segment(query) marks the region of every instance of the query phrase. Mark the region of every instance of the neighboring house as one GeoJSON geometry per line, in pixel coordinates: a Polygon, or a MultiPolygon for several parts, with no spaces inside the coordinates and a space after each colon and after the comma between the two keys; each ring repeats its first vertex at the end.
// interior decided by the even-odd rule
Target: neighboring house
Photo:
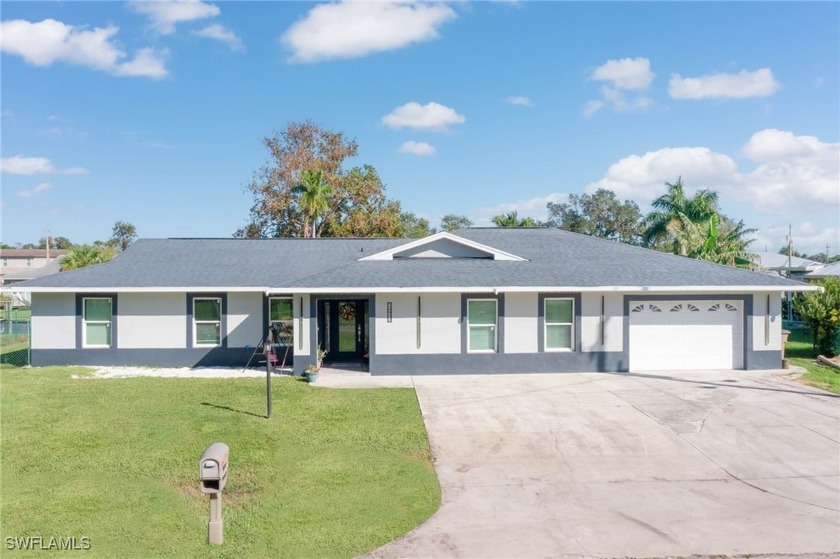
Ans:
{"type": "MultiPolygon", "coordinates": [[[[61,255],[43,266],[32,268],[24,268],[17,270],[10,271],[3,279],[6,286],[10,286],[18,283],[59,273],[61,271],[60,264],[65,255],[61,255]]],[[[29,293],[20,293],[14,292],[14,287],[11,287],[13,294],[24,301],[26,306],[31,304],[31,298],[29,293]]]]}
{"type": "Polygon", "coordinates": [[[831,277],[840,277],[840,262],[836,262],[834,263],[825,265],[809,273],[805,274],[804,278],[808,280],[819,279],[823,279],[831,277]]]}
{"type": "Polygon", "coordinates": [[[772,275],[713,264],[554,229],[542,228],[470,228],[453,233],[440,233],[421,239],[187,239],[139,240],[110,262],[15,285],[15,290],[32,292],[32,364],[188,366],[209,365],[244,366],[271,323],[280,323],[290,334],[295,372],[316,362],[318,347],[327,351],[326,362],[369,362],[370,374],[431,374],[710,369],[768,369],[781,367],[781,294],[785,291],[808,291],[817,287],[772,275]]]}
{"type": "MultiPolygon", "coordinates": [[[[0,249],[0,285],[8,285],[13,283],[43,276],[40,269],[46,266],[54,264],[66,254],[67,250],[52,249],[48,251],[44,249],[0,249]]],[[[58,273],[57,268],[49,273],[58,273]]]]}
{"type": "Polygon", "coordinates": [[[824,264],[813,260],[793,256],[789,257],[783,254],[770,252],[758,252],[753,254],[756,256],[756,263],[759,269],[763,271],[772,272],[795,279],[803,278],[807,274],[816,270],[824,266],[824,264]]]}

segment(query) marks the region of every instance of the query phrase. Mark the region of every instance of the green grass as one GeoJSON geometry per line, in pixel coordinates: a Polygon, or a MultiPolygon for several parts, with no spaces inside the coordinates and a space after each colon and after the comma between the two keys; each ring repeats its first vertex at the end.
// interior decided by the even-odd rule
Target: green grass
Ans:
{"type": "MultiPolygon", "coordinates": [[[[274,418],[265,420],[265,385],[261,379],[71,379],[72,374],[88,375],[88,368],[1,369],[2,467],[0,494],[1,536],[88,536],[91,551],[65,552],[71,557],[351,557],[369,551],[405,533],[437,511],[440,493],[419,408],[412,389],[334,390],[313,387],[292,378],[277,379],[273,384],[274,418]],[[211,546],[205,542],[209,499],[197,490],[198,459],[207,445],[221,440],[230,446],[230,476],[224,495],[225,545],[211,546]]],[[[20,552],[4,552],[10,556],[24,556],[20,552]]]]}
{"type": "Polygon", "coordinates": [[[811,333],[807,329],[790,327],[791,333],[785,347],[785,357],[789,359],[792,364],[803,368],[807,371],[801,378],[803,382],[817,388],[836,393],[840,393],[840,370],[824,365],[816,361],[816,354],[813,347],[813,339],[811,333]]]}

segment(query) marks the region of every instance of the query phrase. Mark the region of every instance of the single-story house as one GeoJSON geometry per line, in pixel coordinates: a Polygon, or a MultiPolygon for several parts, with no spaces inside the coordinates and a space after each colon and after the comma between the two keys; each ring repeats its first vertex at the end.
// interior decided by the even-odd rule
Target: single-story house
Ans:
{"type": "Polygon", "coordinates": [[[325,362],[368,362],[370,374],[424,374],[718,369],[769,369],[781,367],[781,294],[786,291],[808,291],[817,287],[769,274],[733,268],[549,228],[469,228],[453,233],[439,233],[419,240],[334,238],[306,239],[140,239],[111,262],[24,282],[14,290],[32,292],[31,364],[186,366],[213,365],[244,366],[271,323],[286,331],[295,372],[316,362],[319,349],[326,352],[325,362]]]}
{"type": "Polygon", "coordinates": [[[776,273],[783,276],[798,279],[824,266],[824,264],[813,260],[779,253],[769,252],[757,252],[752,254],[754,255],[756,266],[763,271],[776,273]]]}
{"type": "Polygon", "coordinates": [[[840,262],[836,262],[819,267],[815,270],[804,275],[805,280],[815,280],[835,277],[834,278],[840,277],[840,262]]]}

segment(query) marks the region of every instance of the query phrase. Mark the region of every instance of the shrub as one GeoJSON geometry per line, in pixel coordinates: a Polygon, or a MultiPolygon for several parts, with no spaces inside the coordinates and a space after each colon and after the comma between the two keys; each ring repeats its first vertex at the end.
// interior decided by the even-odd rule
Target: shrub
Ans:
{"type": "Polygon", "coordinates": [[[830,357],[836,356],[837,335],[840,328],[840,278],[826,278],[825,280],[814,282],[824,288],[822,292],[808,292],[799,296],[796,301],[796,309],[808,325],[813,333],[815,350],[820,354],[830,357]]]}

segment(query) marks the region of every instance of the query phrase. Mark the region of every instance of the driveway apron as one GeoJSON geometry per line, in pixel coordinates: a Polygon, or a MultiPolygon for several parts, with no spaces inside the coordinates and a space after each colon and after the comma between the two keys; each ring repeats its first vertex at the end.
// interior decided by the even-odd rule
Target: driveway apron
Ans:
{"type": "Polygon", "coordinates": [[[778,372],[718,371],[664,374],[615,374],[493,375],[413,377],[442,488],[442,506],[434,516],[405,537],[373,552],[372,557],[643,557],[711,555],[840,553],[840,398],[787,381],[778,372]]]}

